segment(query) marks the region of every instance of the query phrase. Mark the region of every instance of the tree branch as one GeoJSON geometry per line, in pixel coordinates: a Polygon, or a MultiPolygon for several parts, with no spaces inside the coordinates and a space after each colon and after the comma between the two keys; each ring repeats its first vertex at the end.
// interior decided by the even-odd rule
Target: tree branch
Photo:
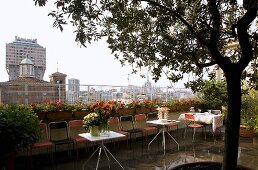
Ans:
{"type": "Polygon", "coordinates": [[[195,37],[200,43],[206,46],[208,46],[208,44],[205,40],[204,42],[204,39],[200,38],[201,37],[193,28],[181,15],[174,10],[158,3],[154,1],[150,0],[140,0],[143,1],[147,2],[152,5],[163,9],[171,13],[172,13],[172,15],[179,19],[188,29],[195,37]]]}
{"type": "Polygon", "coordinates": [[[239,63],[243,70],[245,68],[252,59],[253,57],[253,48],[249,39],[250,36],[247,31],[249,26],[256,17],[258,8],[257,5],[257,0],[252,0],[249,5],[250,5],[247,11],[243,17],[237,22],[237,28],[239,43],[242,50],[242,56],[238,63],[239,63]]]}

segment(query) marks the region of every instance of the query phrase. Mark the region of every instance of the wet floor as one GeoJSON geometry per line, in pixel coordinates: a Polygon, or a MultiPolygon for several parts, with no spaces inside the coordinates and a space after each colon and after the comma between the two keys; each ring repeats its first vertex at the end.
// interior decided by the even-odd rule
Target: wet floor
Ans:
{"type": "MultiPolygon", "coordinates": [[[[190,130],[184,140],[183,135],[183,129],[176,130],[171,131],[172,136],[177,140],[180,146],[179,151],[176,143],[168,136],[166,136],[166,145],[165,156],[162,147],[162,135],[159,135],[158,138],[151,143],[149,150],[145,141],[140,138],[133,141],[131,146],[124,141],[122,141],[115,143],[106,143],[105,145],[125,170],[168,170],[178,165],[196,161],[217,161],[221,163],[224,146],[223,135],[219,134],[214,136],[209,134],[206,140],[203,137],[202,133],[200,132],[196,134],[196,139],[193,144],[190,130]]],[[[47,155],[41,155],[33,156],[32,161],[27,161],[26,157],[18,157],[16,163],[16,169],[26,169],[49,170],[89,170],[96,169],[96,167],[98,156],[98,152],[87,162],[88,159],[97,147],[98,145],[86,147],[79,150],[79,159],[77,160],[75,154],[69,156],[67,152],[60,152],[54,155],[54,163],[51,162],[47,155]]],[[[254,169],[258,169],[258,137],[252,138],[241,138],[240,143],[238,159],[238,164],[254,169]]],[[[108,159],[103,149],[100,157],[98,169],[103,170],[109,169],[116,170],[122,169],[118,163],[107,153],[108,159]]],[[[148,141],[149,143],[154,136],[150,136],[148,141]]]]}

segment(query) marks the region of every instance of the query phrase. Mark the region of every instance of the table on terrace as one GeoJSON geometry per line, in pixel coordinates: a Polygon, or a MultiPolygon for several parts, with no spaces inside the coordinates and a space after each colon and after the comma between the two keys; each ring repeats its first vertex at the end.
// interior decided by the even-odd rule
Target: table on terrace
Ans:
{"type": "Polygon", "coordinates": [[[161,125],[162,129],[161,127],[159,131],[155,136],[150,142],[148,145],[148,151],[151,144],[157,137],[161,132],[162,134],[162,143],[164,155],[165,155],[165,151],[166,147],[165,142],[165,132],[169,135],[171,139],[173,139],[175,143],[176,143],[178,147],[178,152],[179,150],[179,144],[175,139],[168,131],[166,125],[173,123],[177,123],[176,124],[180,122],[181,121],[173,120],[159,120],[161,119],[157,120],[147,121],[147,123],[158,125],[161,125]]]}
{"type": "Polygon", "coordinates": [[[93,136],[89,133],[83,133],[78,135],[80,136],[87,139],[92,142],[96,142],[101,141],[101,143],[100,145],[93,153],[83,165],[83,170],[87,163],[95,153],[99,150],[99,152],[96,166],[96,170],[98,169],[99,164],[100,156],[102,152],[102,148],[108,160],[110,163],[110,158],[109,160],[108,154],[117,162],[122,169],[124,169],[124,168],[120,163],[108,149],[104,144],[104,141],[107,140],[118,138],[121,138],[126,136],[124,135],[113,131],[109,131],[111,132],[108,132],[108,135],[102,136],[93,136]]]}

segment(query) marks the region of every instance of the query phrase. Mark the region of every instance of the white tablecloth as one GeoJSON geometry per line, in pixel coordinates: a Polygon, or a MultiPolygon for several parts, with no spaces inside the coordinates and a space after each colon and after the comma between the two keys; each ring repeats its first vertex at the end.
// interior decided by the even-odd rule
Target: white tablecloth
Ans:
{"type": "MultiPolygon", "coordinates": [[[[222,127],[223,125],[223,118],[222,114],[217,115],[209,113],[194,113],[195,121],[202,122],[208,124],[212,124],[213,133],[214,132],[217,130],[217,129],[222,127]]],[[[185,120],[185,113],[181,113],[178,119],[179,120],[185,120]]],[[[191,114],[193,114],[192,112],[191,114]]]]}

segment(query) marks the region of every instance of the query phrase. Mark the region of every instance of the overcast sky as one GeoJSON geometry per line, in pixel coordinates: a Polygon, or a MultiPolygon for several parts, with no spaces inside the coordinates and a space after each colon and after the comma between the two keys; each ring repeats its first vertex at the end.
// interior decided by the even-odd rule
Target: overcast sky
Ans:
{"type": "MultiPolygon", "coordinates": [[[[126,67],[121,67],[119,61],[114,59],[114,57],[109,50],[105,41],[94,42],[86,47],[88,48],[81,47],[74,41],[75,37],[73,26],[65,26],[63,32],[57,29],[52,27],[53,19],[47,15],[53,8],[50,7],[54,1],[50,1],[46,7],[42,7],[34,6],[34,0],[0,0],[0,23],[1,21],[0,32],[0,82],[8,81],[8,76],[5,68],[6,52],[6,44],[14,41],[16,36],[23,38],[37,39],[38,43],[42,46],[46,48],[46,70],[44,80],[49,81],[49,75],[57,71],[67,74],[67,79],[71,78],[75,78],[79,79],[81,84],[96,84],[101,85],[105,84],[120,85],[128,85],[128,75],[131,71],[130,66],[126,67]]],[[[129,75],[129,83],[132,85],[143,85],[146,80],[137,75],[129,75]]],[[[165,87],[171,85],[164,75],[156,84],[152,79],[151,81],[153,85],[165,87]]],[[[183,87],[183,82],[174,85],[174,87],[183,87]]],[[[147,69],[142,72],[147,74],[147,69]]]]}

